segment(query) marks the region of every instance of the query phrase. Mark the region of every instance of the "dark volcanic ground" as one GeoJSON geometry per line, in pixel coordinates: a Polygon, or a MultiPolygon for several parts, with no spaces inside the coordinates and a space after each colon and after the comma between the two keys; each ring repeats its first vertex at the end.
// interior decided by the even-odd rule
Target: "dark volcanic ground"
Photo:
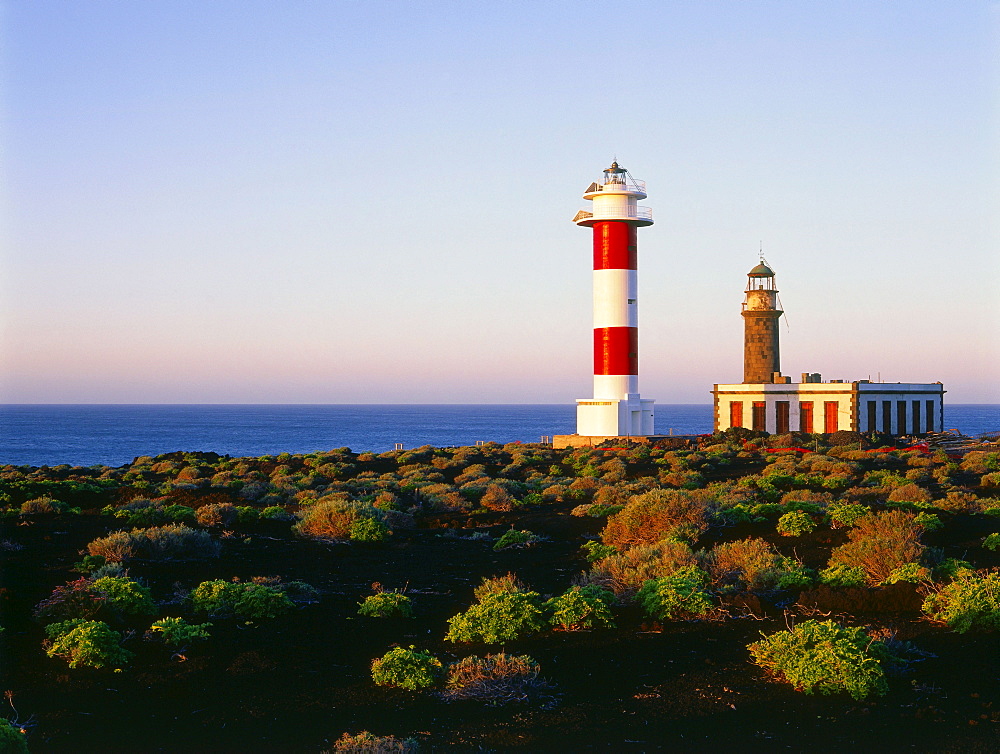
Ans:
{"type": "MultiPolygon", "coordinates": [[[[443,642],[447,618],[468,607],[479,578],[512,572],[544,596],[562,592],[586,565],[578,550],[585,536],[598,532],[604,520],[571,517],[567,505],[509,514],[448,514],[422,520],[422,529],[398,532],[387,545],[331,544],[294,538],[287,523],[260,522],[225,540],[221,559],[181,564],[135,563],[129,574],[146,580],[158,601],[170,598],[177,583],[187,589],[206,579],[278,575],[311,583],[323,592],[321,602],[253,628],[215,619],[211,639],[193,647],[184,662],[173,661],[163,646],[141,640],[146,618],[125,645],[138,655],[124,672],[69,670],[64,661],[44,656],[42,627],[29,617],[32,607],[58,585],[79,576],[69,571],[87,542],[113,528],[114,520],[96,516],[38,516],[4,521],[0,539],[23,547],[3,551],[3,690],[10,690],[20,719],[36,718],[28,741],[32,752],[319,752],[346,731],[418,737],[427,749],[557,751],[705,751],[711,749],[821,751],[1000,751],[1000,656],[996,634],[957,635],[919,619],[919,598],[909,584],[881,591],[854,590],[832,605],[831,595],[813,594],[813,614],[851,610],[854,621],[887,627],[935,656],[916,664],[909,675],[890,679],[890,695],[858,704],[845,696],[807,696],[767,679],[749,660],[746,644],[786,625],[781,605],[764,602],[757,618],[647,625],[634,608],[617,612],[618,629],[586,632],[546,632],[507,646],[506,651],[531,654],[558,688],[559,699],[549,706],[486,707],[474,702],[444,702],[431,692],[417,693],[374,686],[369,664],[396,643],[428,649],[445,661],[498,649],[443,642]],[[357,617],[357,605],[375,581],[387,589],[408,588],[417,616],[410,620],[380,620],[357,617]],[[494,553],[491,542],[458,539],[479,530],[498,535],[512,524],[550,537],[534,547],[494,553]]],[[[770,538],[789,554],[795,549],[808,565],[823,565],[837,534],[822,528],[814,539],[775,539],[773,524],[745,532],[770,538]]],[[[930,542],[957,556],[981,534],[973,523],[955,522],[948,542],[930,542]]]]}

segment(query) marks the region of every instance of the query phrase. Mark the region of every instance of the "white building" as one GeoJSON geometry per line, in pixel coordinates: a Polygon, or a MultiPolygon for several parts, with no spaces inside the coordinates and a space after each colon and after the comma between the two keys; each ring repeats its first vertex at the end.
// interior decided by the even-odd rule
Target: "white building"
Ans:
{"type": "Polygon", "coordinates": [[[822,382],[819,374],[803,372],[801,383],[795,384],[779,372],[778,321],[781,315],[772,271],[763,261],[749,273],[743,315],[745,322],[744,363],[744,384],[714,384],[714,428],[716,432],[738,426],[780,435],[790,431],[825,433],[847,430],[862,432],[880,432],[895,435],[918,435],[943,429],[943,397],[945,391],[941,383],[884,383],[867,380],[822,382]]]}

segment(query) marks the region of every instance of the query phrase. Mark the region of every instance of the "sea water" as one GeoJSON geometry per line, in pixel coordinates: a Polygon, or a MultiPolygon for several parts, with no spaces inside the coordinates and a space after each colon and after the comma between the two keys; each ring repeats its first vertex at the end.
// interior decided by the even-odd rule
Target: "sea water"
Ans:
{"type": "MultiPolygon", "coordinates": [[[[575,406],[571,404],[539,405],[0,405],[0,464],[33,465],[125,465],[137,456],[179,451],[210,451],[233,456],[257,456],[284,452],[301,453],[344,447],[357,451],[385,452],[400,442],[406,449],[423,445],[446,446],[472,445],[480,441],[513,442],[538,442],[541,437],[575,432],[575,406]]],[[[696,434],[712,432],[712,405],[656,405],[656,433],[661,434],[696,434]]],[[[1000,405],[945,405],[945,426],[970,435],[1000,429],[1000,405]]]]}

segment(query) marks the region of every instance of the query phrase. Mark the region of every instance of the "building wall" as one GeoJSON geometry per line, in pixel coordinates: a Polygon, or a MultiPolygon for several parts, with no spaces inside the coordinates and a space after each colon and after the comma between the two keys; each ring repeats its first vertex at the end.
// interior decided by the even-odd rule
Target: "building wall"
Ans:
{"type": "Polygon", "coordinates": [[[876,431],[894,434],[925,434],[928,430],[941,431],[944,387],[938,383],[856,383],[744,384],[715,385],[714,393],[715,415],[715,431],[722,431],[733,426],[754,427],[754,404],[763,404],[763,429],[772,434],[779,433],[777,403],[788,401],[788,431],[800,431],[803,405],[811,401],[813,407],[813,432],[826,433],[827,404],[833,404],[829,415],[835,419],[836,430],[876,431]],[[875,426],[870,425],[867,401],[876,401],[875,426]],[[915,433],[913,424],[914,400],[919,404],[920,423],[915,433]],[[883,403],[889,403],[890,430],[884,428],[883,403]],[[736,409],[737,417],[733,417],[733,403],[742,403],[742,410],[736,409]],[[899,403],[905,404],[905,413],[901,418],[899,403]],[[734,424],[730,418],[742,418],[741,424],[734,424]],[[928,412],[933,418],[929,428],[927,421],[928,412]],[[900,418],[904,420],[901,430],[900,418]]]}

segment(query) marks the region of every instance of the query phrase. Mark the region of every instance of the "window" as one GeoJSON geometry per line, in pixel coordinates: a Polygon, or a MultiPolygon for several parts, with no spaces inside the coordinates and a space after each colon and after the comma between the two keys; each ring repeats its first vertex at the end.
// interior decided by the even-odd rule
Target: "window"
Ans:
{"type": "Polygon", "coordinates": [[[743,403],[740,401],[733,401],[729,403],[730,413],[730,427],[743,427],[743,403]]]}
{"type": "Polygon", "coordinates": [[[867,431],[875,431],[877,422],[877,401],[867,401],[867,431]]]}
{"type": "Polygon", "coordinates": [[[766,431],[766,402],[752,402],[752,426],[753,430],[762,431],[766,431]]]}
{"type": "Polygon", "coordinates": [[[926,415],[925,418],[925,429],[927,432],[931,432],[935,431],[935,427],[934,414],[935,416],[934,406],[935,402],[932,400],[925,400],[926,415]]]}
{"type": "Polygon", "coordinates": [[[824,404],[824,432],[829,434],[838,431],[838,418],[839,402],[835,401],[826,401],[824,404]]]}
{"type": "Polygon", "coordinates": [[[789,401],[776,401],[776,433],[781,434],[788,433],[790,428],[789,421],[790,406],[789,401]]]}
{"type": "Polygon", "coordinates": [[[921,420],[920,413],[921,404],[919,400],[914,400],[912,403],[912,430],[913,434],[921,434],[921,420]]]}
{"type": "Polygon", "coordinates": [[[892,434],[892,402],[887,400],[882,400],[882,426],[881,431],[887,434],[892,434]]]}
{"type": "Polygon", "coordinates": [[[813,433],[813,401],[808,401],[806,402],[800,402],[800,427],[799,431],[806,433],[813,433]]]}
{"type": "Polygon", "coordinates": [[[907,412],[906,401],[897,401],[897,430],[895,434],[900,435],[906,434],[907,420],[907,412]]]}

